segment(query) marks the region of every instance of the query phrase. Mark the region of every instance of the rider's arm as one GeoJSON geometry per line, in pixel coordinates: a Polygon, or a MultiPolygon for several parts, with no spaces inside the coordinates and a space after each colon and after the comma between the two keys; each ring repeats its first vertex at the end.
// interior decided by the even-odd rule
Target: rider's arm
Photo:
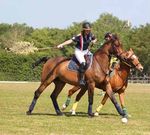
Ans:
{"type": "Polygon", "coordinates": [[[96,37],[93,41],[92,39],[92,44],[95,44],[97,41],[96,37]]]}
{"type": "Polygon", "coordinates": [[[58,45],[57,48],[63,48],[63,46],[71,44],[73,41],[74,40],[70,39],[58,45]]]}
{"type": "Polygon", "coordinates": [[[73,38],[68,40],[57,46],[57,48],[63,48],[64,45],[67,45],[72,43],[73,42],[77,42],[78,38],[78,36],[82,35],[81,34],[77,34],[79,35],[73,37],[73,38]]]}
{"type": "Polygon", "coordinates": [[[90,42],[92,43],[91,46],[92,48],[93,46],[97,41],[96,37],[95,39],[90,42]]]}

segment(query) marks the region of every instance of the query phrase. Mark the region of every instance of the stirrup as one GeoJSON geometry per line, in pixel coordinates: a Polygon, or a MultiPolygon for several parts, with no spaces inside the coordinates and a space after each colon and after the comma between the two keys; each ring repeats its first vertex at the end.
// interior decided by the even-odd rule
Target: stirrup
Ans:
{"type": "Polygon", "coordinates": [[[81,79],[79,82],[79,83],[81,86],[85,86],[86,82],[85,84],[85,80],[81,79]]]}

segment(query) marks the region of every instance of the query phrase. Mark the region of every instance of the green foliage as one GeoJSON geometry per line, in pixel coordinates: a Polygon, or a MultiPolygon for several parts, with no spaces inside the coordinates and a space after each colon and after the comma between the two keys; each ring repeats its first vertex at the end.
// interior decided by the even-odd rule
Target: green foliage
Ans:
{"type": "Polygon", "coordinates": [[[65,35],[64,34],[65,30],[55,29],[44,28],[42,29],[35,29],[32,33],[30,37],[29,36],[28,41],[32,42],[36,45],[35,46],[40,48],[45,47],[51,46],[51,47],[57,44],[59,44],[59,43],[64,41],[65,40],[64,37],[65,35]]]}
{"type": "Polygon", "coordinates": [[[103,42],[104,34],[108,32],[116,33],[120,38],[125,48],[126,48],[126,45],[127,47],[129,40],[128,42],[128,37],[131,30],[131,26],[126,26],[127,21],[126,23],[126,21],[122,21],[110,14],[105,13],[101,15],[99,19],[96,20],[93,24],[93,30],[98,40],[98,43],[103,42]]]}
{"type": "Polygon", "coordinates": [[[10,30],[11,26],[11,25],[3,23],[1,23],[0,26],[0,35],[2,35],[10,30]]]}
{"type": "MultiPolygon", "coordinates": [[[[82,22],[74,22],[71,26],[65,29],[51,28],[33,29],[35,28],[30,27],[25,24],[20,24],[16,23],[12,25],[3,23],[0,24],[0,80],[38,80],[40,77],[41,67],[39,67],[33,71],[31,67],[32,62],[43,56],[55,57],[58,56],[71,56],[74,52],[74,44],[67,46],[63,50],[53,49],[57,45],[71,38],[75,35],[80,33],[81,31],[82,22]],[[30,54],[26,56],[22,55],[18,55],[4,51],[4,48],[9,48],[15,46],[17,41],[19,42],[22,41],[33,43],[34,46],[38,48],[45,48],[50,47],[50,49],[36,52],[34,54],[30,54]]],[[[131,25],[127,25],[127,21],[121,20],[111,14],[105,13],[100,15],[100,16],[96,21],[92,23],[93,32],[98,40],[97,44],[92,47],[90,51],[94,52],[100,47],[100,43],[102,43],[105,32],[110,32],[115,33],[119,36],[122,43],[125,49],[133,48],[135,53],[139,58],[141,62],[144,66],[144,71],[150,74],[150,67],[149,69],[150,61],[150,45],[149,47],[150,39],[150,24],[142,25],[139,27],[131,27],[131,25]]]]}
{"type": "Polygon", "coordinates": [[[28,35],[29,37],[31,32],[32,34],[33,28],[26,26],[26,24],[20,24],[16,23],[12,25],[2,24],[0,24],[0,40],[1,48],[10,47],[12,47],[13,46],[15,42],[20,41],[24,41],[27,37],[28,35]]]}
{"type": "Polygon", "coordinates": [[[149,46],[150,42],[150,24],[146,24],[146,26],[142,26],[142,25],[137,29],[138,28],[133,29],[131,36],[132,35],[130,42],[133,48],[137,53],[141,62],[144,64],[145,72],[146,72],[150,73],[150,65],[149,67],[150,63],[150,44],[149,46]]]}
{"type": "MultiPolygon", "coordinates": [[[[25,81],[30,80],[30,81],[35,80],[39,80],[40,77],[41,67],[36,68],[38,69],[33,70],[31,67],[32,63],[35,62],[35,61],[38,57],[35,55],[27,55],[29,56],[19,55],[20,56],[10,53],[5,53],[4,51],[0,51],[0,80],[7,80],[14,81],[21,80],[25,81]]],[[[39,57],[41,57],[40,55],[39,57]]]]}

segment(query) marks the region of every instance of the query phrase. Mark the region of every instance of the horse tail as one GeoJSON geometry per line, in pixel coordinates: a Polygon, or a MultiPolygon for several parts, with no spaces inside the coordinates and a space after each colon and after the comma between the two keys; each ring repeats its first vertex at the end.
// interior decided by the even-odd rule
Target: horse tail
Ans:
{"type": "Polygon", "coordinates": [[[37,60],[36,62],[32,63],[32,67],[33,69],[37,66],[42,63],[46,63],[49,58],[50,57],[44,56],[46,57],[43,57],[37,60]]]}

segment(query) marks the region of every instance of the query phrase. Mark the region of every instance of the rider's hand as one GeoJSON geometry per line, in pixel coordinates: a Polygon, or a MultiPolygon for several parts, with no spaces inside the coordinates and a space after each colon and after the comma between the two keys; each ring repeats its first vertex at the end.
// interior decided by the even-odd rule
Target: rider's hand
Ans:
{"type": "Polygon", "coordinates": [[[61,44],[56,47],[61,49],[62,47],[63,49],[63,45],[61,44]]]}

